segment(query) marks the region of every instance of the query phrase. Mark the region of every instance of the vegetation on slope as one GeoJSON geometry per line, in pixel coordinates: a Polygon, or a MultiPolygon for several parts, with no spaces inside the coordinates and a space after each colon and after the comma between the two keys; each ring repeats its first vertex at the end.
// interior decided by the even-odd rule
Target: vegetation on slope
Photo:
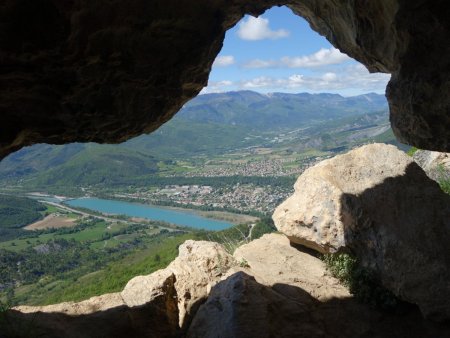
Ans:
{"type": "Polygon", "coordinates": [[[265,234],[276,231],[273,221],[270,217],[263,217],[253,224],[242,224],[231,227],[230,228],[215,232],[209,232],[199,233],[199,237],[211,241],[221,243],[230,254],[233,254],[236,248],[251,241],[259,238],[265,234]]]}
{"type": "Polygon", "coordinates": [[[271,219],[263,219],[255,223],[250,235],[250,226],[242,224],[219,232],[196,230],[174,231],[161,230],[145,224],[125,224],[107,225],[103,220],[88,219],[73,228],[32,232],[35,237],[0,243],[0,302],[13,299],[15,304],[48,304],[73,300],[77,301],[105,293],[120,291],[130,279],[137,275],[149,274],[168,265],[178,255],[178,246],[188,239],[211,240],[221,243],[232,251],[238,246],[261,236],[265,233],[275,231],[271,219]]]}
{"type": "Polygon", "coordinates": [[[327,120],[358,114],[362,114],[372,111],[383,110],[387,108],[385,95],[369,94],[345,98],[336,94],[317,94],[301,93],[297,94],[277,93],[266,95],[250,91],[237,91],[239,92],[218,93],[201,95],[192,100],[179,112],[180,118],[195,122],[204,121],[229,125],[246,126],[251,129],[270,130],[308,123],[312,121],[327,120]]]}
{"type": "Polygon", "coordinates": [[[356,258],[349,254],[345,253],[337,253],[335,254],[327,254],[323,256],[323,260],[331,274],[342,282],[346,286],[347,286],[356,299],[363,303],[368,304],[371,306],[385,310],[393,310],[402,302],[391,292],[383,287],[372,272],[361,266],[356,258]]]}
{"type": "Polygon", "coordinates": [[[441,188],[445,193],[450,194],[450,179],[443,179],[438,182],[441,188]]]}
{"type": "MultiPolygon", "coordinates": [[[[159,176],[180,176],[191,168],[199,167],[214,156],[221,156],[230,152],[240,152],[257,147],[263,147],[301,153],[313,149],[336,152],[343,151],[359,143],[374,140],[369,136],[380,131],[388,123],[385,96],[371,94],[348,98],[330,94],[274,94],[270,96],[246,91],[230,93],[203,95],[193,100],[173,119],[150,135],[143,135],[120,145],[72,144],[62,146],[36,145],[25,148],[5,158],[0,164],[0,181],[26,189],[44,189],[50,192],[67,195],[81,194],[81,186],[109,187],[135,185],[140,186],[152,184],[152,179],[159,176]]],[[[390,142],[396,139],[390,134],[385,134],[384,139],[390,142]]]]}
{"type": "Polygon", "coordinates": [[[9,228],[19,228],[24,226],[38,219],[43,216],[39,213],[47,208],[40,203],[31,199],[23,197],[17,197],[4,195],[0,195],[0,229],[9,228]]]}
{"type": "Polygon", "coordinates": [[[74,270],[69,274],[44,285],[36,284],[19,289],[16,293],[15,302],[21,303],[45,305],[57,303],[65,301],[78,301],[102,294],[121,291],[129,280],[138,275],[146,275],[165,267],[178,255],[178,246],[188,239],[195,239],[195,234],[189,233],[182,235],[171,235],[167,234],[140,247],[117,259],[110,260],[107,264],[101,266],[89,273],[82,273],[78,270],[74,270]]]}
{"type": "Polygon", "coordinates": [[[418,150],[419,149],[415,147],[411,147],[407,152],[407,155],[412,157],[418,150]]]}

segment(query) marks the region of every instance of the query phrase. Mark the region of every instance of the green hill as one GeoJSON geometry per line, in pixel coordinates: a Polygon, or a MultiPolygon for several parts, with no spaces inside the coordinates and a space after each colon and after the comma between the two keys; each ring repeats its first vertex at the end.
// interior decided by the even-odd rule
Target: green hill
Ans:
{"type": "Polygon", "coordinates": [[[263,94],[247,91],[201,95],[191,101],[170,121],[150,135],[142,135],[119,145],[100,145],[92,143],[82,144],[77,143],[59,146],[40,144],[25,148],[9,156],[0,162],[0,182],[35,189],[45,188],[55,193],[68,194],[72,190],[78,194],[81,186],[94,186],[109,187],[133,185],[142,186],[160,174],[168,171],[186,170],[178,162],[188,161],[190,165],[232,152],[237,152],[254,147],[259,147],[300,152],[310,149],[338,152],[358,144],[378,140],[393,143],[397,142],[389,128],[385,96],[369,94],[352,97],[344,97],[334,94],[285,94],[281,93],[263,94]]]}
{"type": "Polygon", "coordinates": [[[39,220],[42,216],[41,212],[43,212],[46,208],[43,204],[31,199],[23,197],[18,197],[0,194],[0,241],[4,241],[14,239],[19,236],[24,232],[21,228],[35,221],[39,220]]]}
{"type": "Polygon", "coordinates": [[[145,153],[151,153],[156,157],[162,159],[184,158],[201,155],[215,155],[223,153],[233,149],[254,145],[251,140],[245,139],[249,132],[248,128],[240,126],[234,126],[208,122],[203,123],[191,121],[187,121],[178,117],[176,117],[164,125],[150,135],[143,135],[128,141],[121,145],[120,147],[138,150],[145,153]]]}
{"type": "Polygon", "coordinates": [[[9,228],[19,228],[24,226],[42,217],[40,211],[44,211],[46,207],[40,203],[31,199],[23,197],[17,197],[4,195],[0,195],[0,229],[9,228]]]}
{"type": "Polygon", "coordinates": [[[128,149],[107,145],[87,144],[84,149],[63,163],[51,169],[32,175],[31,179],[33,184],[37,186],[100,185],[108,186],[109,185],[126,184],[133,181],[137,177],[147,175],[151,175],[157,172],[157,162],[152,156],[128,149]]]}
{"type": "Polygon", "coordinates": [[[337,94],[313,94],[305,93],[293,94],[283,93],[261,94],[249,91],[234,92],[200,95],[188,103],[179,113],[179,117],[186,120],[198,122],[209,122],[230,125],[246,126],[252,130],[271,130],[301,125],[307,123],[326,120],[387,109],[387,102],[385,96],[372,93],[351,97],[343,97],[337,94]]]}

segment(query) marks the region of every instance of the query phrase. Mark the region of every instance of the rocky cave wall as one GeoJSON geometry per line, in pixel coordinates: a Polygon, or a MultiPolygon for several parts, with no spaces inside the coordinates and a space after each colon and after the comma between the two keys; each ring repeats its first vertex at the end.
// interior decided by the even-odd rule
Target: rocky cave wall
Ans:
{"type": "Polygon", "coordinates": [[[4,0],[0,5],[0,115],[0,158],[24,146],[41,142],[58,144],[79,141],[115,143],[154,130],[168,120],[206,85],[211,66],[222,45],[226,30],[234,25],[246,14],[259,15],[272,6],[285,5],[310,22],[312,28],[324,36],[336,47],[367,66],[370,71],[392,73],[392,78],[387,88],[392,127],[399,140],[424,149],[449,151],[450,61],[450,4],[446,1],[403,0],[381,1],[353,0],[262,0],[258,1],[240,0],[129,0],[4,0]]]}

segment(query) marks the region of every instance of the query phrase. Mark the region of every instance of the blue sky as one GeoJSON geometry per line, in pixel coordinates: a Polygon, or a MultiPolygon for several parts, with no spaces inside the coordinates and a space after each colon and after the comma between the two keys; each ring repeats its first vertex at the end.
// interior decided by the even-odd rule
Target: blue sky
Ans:
{"type": "Polygon", "coordinates": [[[215,61],[209,79],[208,87],[204,88],[202,93],[221,92],[236,90],[252,90],[265,93],[272,92],[309,92],[314,93],[327,92],[336,93],[346,96],[357,95],[369,92],[384,93],[390,74],[370,74],[365,67],[333,47],[326,39],[312,30],[306,20],[293,14],[291,10],[286,7],[274,7],[257,18],[246,16],[234,27],[227,32],[223,47],[215,61]]]}

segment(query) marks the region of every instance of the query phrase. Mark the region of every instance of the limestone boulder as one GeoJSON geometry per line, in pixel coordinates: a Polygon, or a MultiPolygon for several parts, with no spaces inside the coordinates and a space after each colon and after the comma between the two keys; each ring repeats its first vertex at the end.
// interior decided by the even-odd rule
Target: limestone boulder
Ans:
{"type": "Polygon", "coordinates": [[[339,283],[337,279],[329,275],[326,270],[324,263],[319,259],[309,253],[300,251],[292,246],[289,240],[285,235],[277,234],[267,234],[260,238],[237,248],[233,255],[239,264],[231,268],[227,275],[230,275],[238,271],[242,271],[253,276],[258,283],[271,287],[276,287],[282,285],[289,285],[295,288],[300,288],[307,296],[304,301],[313,298],[317,300],[324,301],[334,298],[349,298],[350,294],[347,289],[339,283]]]}
{"type": "Polygon", "coordinates": [[[213,242],[188,240],[179,247],[179,252],[178,256],[167,268],[146,276],[139,276],[130,280],[122,292],[122,296],[127,305],[132,306],[138,306],[146,303],[161,291],[154,286],[158,286],[157,281],[163,280],[169,276],[174,276],[175,281],[174,286],[176,293],[179,321],[179,326],[184,329],[189,323],[192,315],[197,309],[200,304],[206,299],[212,287],[230,268],[235,262],[234,258],[226,252],[222,245],[213,242]]]}
{"type": "Polygon", "coordinates": [[[417,150],[413,156],[414,161],[423,169],[430,178],[436,181],[446,180],[450,180],[450,153],[437,152],[433,151],[421,150],[417,150]]]}
{"type": "Polygon", "coordinates": [[[216,286],[207,301],[200,309],[193,321],[188,333],[188,337],[204,338],[215,337],[298,337],[299,330],[306,337],[326,337],[320,327],[312,325],[308,307],[301,303],[283,296],[270,288],[256,282],[254,278],[243,272],[237,272],[216,286]],[[304,325],[286,325],[286,317],[292,320],[299,318],[304,325]]]}
{"type": "Polygon", "coordinates": [[[433,324],[423,319],[417,307],[409,307],[397,313],[379,311],[356,301],[349,293],[347,289],[328,273],[322,261],[309,252],[299,250],[291,246],[287,237],[279,234],[269,234],[242,246],[235,251],[234,255],[238,264],[232,267],[219,283],[215,285],[205,303],[201,305],[188,329],[187,336],[192,338],[225,337],[322,337],[326,338],[373,337],[419,338],[428,337],[445,337],[450,335],[450,329],[433,324]]]}
{"type": "Polygon", "coordinates": [[[371,144],[324,161],[305,171],[297,180],[294,194],[279,206],[272,215],[277,229],[286,234],[292,242],[307,246],[322,253],[342,251],[352,251],[362,264],[373,271],[385,287],[402,299],[418,305],[424,315],[436,320],[450,319],[450,245],[450,197],[441,191],[437,183],[427,177],[423,170],[408,156],[393,146],[381,144],[371,144]]]}

